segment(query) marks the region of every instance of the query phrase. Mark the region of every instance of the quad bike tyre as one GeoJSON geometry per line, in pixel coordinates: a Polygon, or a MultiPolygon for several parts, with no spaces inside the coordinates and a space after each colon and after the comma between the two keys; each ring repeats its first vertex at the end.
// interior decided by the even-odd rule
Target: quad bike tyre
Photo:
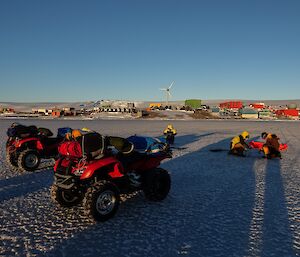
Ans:
{"type": "Polygon", "coordinates": [[[148,200],[153,201],[161,201],[166,198],[169,192],[171,185],[171,179],[169,173],[165,170],[161,168],[155,168],[155,169],[147,171],[143,179],[143,184],[142,188],[145,196],[148,200]]]}
{"type": "Polygon", "coordinates": [[[18,166],[21,171],[33,171],[37,169],[40,163],[40,157],[37,151],[32,149],[26,149],[25,151],[21,152],[18,158],[18,166]]]}
{"type": "Polygon", "coordinates": [[[118,188],[112,183],[108,181],[99,181],[94,183],[91,187],[87,189],[83,201],[84,213],[90,220],[94,220],[98,221],[103,222],[113,217],[117,211],[119,206],[120,200],[120,196],[118,188]]]}
{"type": "Polygon", "coordinates": [[[77,205],[82,201],[82,197],[79,195],[67,190],[62,189],[56,185],[52,185],[50,191],[51,199],[56,203],[63,207],[72,207],[77,205]]]}
{"type": "Polygon", "coordinates": [[[6,161],[10,169],[14,171],[18,171],[19,170],[18,167],[18,155],[16,153],[12,153],[8,150],[10,149],[6,149],[6,161]]]}

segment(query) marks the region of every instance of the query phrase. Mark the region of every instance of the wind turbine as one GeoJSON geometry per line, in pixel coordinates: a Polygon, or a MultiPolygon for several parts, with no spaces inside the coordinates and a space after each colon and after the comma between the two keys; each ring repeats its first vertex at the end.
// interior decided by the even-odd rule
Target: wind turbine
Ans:
{"type": "Polygon", "coordinates": [[[168,86],[170,87],[164,88],[160,88],[160,90],[165,91],[166,99],[166,106],[168,106],[169,101],[169,97],[170,99],[172,95],[171,95],[170,91],[175,81],[174,81],[168,86]]]}

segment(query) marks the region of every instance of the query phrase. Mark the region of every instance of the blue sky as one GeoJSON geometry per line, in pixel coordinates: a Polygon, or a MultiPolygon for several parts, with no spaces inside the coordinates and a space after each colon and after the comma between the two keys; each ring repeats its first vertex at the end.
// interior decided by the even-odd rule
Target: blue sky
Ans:
{"type": "Polygon", "coordinates": [[[188,98],[211,99],[300,99],[300,1],[296,0],[269,1],[261,0],[210,0],[202,1],[180,0],[110,0],[104,1],[78,0],[1,0],[0,5],[0,101],[31,102],[54,101],[79,101],[109,99],[140,100],[163,100],[163,92],[158,89],[175,81],[172,92],[174,100],[183,100],[188,98]]]}

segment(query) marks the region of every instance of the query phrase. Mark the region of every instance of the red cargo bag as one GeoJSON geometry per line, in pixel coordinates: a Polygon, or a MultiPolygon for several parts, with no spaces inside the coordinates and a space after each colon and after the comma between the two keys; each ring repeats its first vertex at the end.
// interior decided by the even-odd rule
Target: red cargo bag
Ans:
{"type": "MultiPolygon", "coordinates": [[[[261,150],[264,144],[264,142],[252,141],[248,144],[253,148],[261,150]]],[[[286,144],[280,144],[279,149],[281,151],[286,150],[288,147],[288,145],[286,144]]]]}
{"type": "Polygon", "coordinates": [[[82,151],[80,143],[76,141],[66,141],[59,145],[58,150],[59,154],[70,157],[75,158],[82,158],[82,151]]]}

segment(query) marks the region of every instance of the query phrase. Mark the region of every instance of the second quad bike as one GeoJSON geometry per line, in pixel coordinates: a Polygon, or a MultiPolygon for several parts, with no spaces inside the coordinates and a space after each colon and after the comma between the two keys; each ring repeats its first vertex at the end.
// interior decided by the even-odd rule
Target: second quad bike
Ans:
{"type": "Polygon", "coordinates": [[[64,142],[59,148],[59,152],[61,156],[56,162],[54,169],[54,182],[51,188],[51,197],[53,201],[64,207],[71,207],[76,205],[82,203],[85,215],[90,219],[103,222],[113,217],[117,211],[120,200],[120,194],[124,194],[142,190],[146,198],[152,201],[160,201],[166,198],[169,192],[171,184],[171,180],[168,171],[160,167],[161,161],[167,158],[171,158],[171,154],[170,149],[167,144],[161,143],[155,140],[153,141],[156,146],[156,151],[152,151],[154,145],[149,146],[143,152],[137,151],[132,143],[127,139],[112,137],[104,137],[95,132],[84,135],[76,141],[64,142]]]}
{"type": "Polygon", "coordinates": [[[37,169],[40,163],[41,159],[48,159],[57,157],[58,153],[58,146],[64,139],[64,137],[58,135],[57,137],[51,137],[53,134],[49,129],[45,128],[38,128],[35,126],[26,126],[18,124],[14,124],[7,130],[8,139],[6,145],[6,159],[8,164],[12,169],[20,171],[33,171],[37,169]]]}

